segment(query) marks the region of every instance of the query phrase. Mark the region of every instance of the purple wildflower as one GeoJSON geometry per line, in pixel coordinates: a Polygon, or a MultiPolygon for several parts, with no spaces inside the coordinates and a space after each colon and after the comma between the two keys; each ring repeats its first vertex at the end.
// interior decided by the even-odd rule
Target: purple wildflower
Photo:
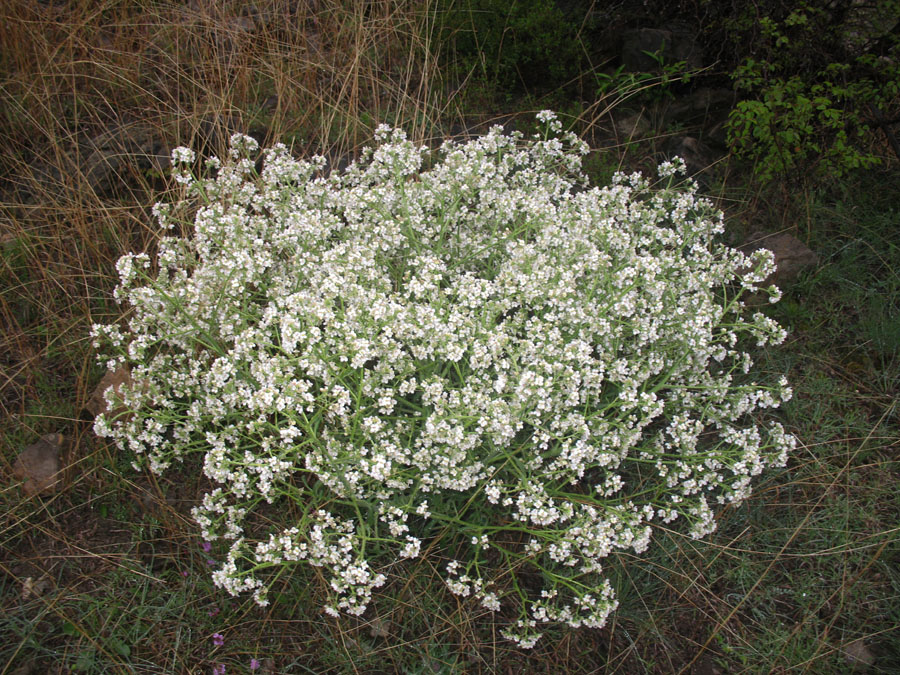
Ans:
{"type": "Polygon", "coordinates": [[[210,542],[206,541],[202,541],[201,546],[202,550],[207,553],[211,551],[212,546],[210,542]]]}
{"type": "Polygon", "coordinates": [[[253,671],[258,670],[260,667],[260,661],[255,658],[251,658],[250,661],[250,670],[253,671]]]}
{"type": "Polygon", "coordinates": [[[213,639],[214,646],[219,647],[224,646],[224,636],[219,633],[214,633],[212,637],[213,639]]]}

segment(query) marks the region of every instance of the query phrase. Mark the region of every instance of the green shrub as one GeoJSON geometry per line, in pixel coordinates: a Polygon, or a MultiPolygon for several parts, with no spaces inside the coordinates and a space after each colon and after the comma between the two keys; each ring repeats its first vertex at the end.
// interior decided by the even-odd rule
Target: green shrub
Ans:
{"type": "Polygon", "coordinates": [[[724,21],[725,31],[741,59],[732,72],[733,85],[744,97],[730,114],[728,138],[734,153],[753,162],[756,175],[764,181],[794,176],[839,177],[852,170],[871,167],[881,161],[873,146],[873,134],[886,113],[900,111],[900,49],[895,27],[900,15],[900,2],[890,0],[871,15],[868,9],[850,1],[793,4],[789,7],[777,2],[763,3],[761,20],[756,12],[745,11],[724,21]]]}

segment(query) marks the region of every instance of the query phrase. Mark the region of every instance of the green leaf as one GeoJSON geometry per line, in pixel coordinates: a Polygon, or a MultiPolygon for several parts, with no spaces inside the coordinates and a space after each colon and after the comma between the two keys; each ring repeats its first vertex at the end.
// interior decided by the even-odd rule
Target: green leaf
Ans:
{"type": "Polygon", "coordinates": [[[131,652],[129,645],[122,640],[114,637],[109,639],[109,645],[111,649],[121,656],[126,658],[130,656],[131,652]]]}
{"type": "Polygon", "coordinates": [[[88,650],[80,652],[72,669],[75,671],[87,671],[93,668],[96,664],[95,654],[93,650],[88,650]]]}

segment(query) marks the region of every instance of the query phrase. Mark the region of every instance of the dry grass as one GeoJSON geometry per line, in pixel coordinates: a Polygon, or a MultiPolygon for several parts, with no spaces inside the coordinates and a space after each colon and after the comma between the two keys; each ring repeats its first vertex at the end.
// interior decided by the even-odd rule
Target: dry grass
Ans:
{"type": "MultiPolygon", "coordinates": [[[[164,177],[171,147],[188,144],[203,152],[219,152],[231,132],[250,132],[264,142],[287,141],[300,153],[320,152],[338,160],[369,138],[376,122],[400,122],[418,141],[435,132],[446,109],[438,108],[440,80],[431,57],[435,15],[428,3],[310,1],[226,2],[73,2],[62,5],[21,0],[0,9],[0,97],[4,101],[0,121],[0,223],[3,245],[14,259],[5,271],[7,288],[1,299],[3,374],[0,384],[0,412],[22,416],[36,395],[35,372],[44,369],[49,354],[86,355],[86,349],[69,350],[99,313],[112,311],[108,304],[111,265],[124,251],[148,249],[155,237],[147,216],[149,207],[168,186],[164,177]]],[[[92,367],[79,356],[77,363],[58,364],[67,381],[77,372],[77,384],[67,387],[73,408],[82,402],[91,385],[92,367]]]]}

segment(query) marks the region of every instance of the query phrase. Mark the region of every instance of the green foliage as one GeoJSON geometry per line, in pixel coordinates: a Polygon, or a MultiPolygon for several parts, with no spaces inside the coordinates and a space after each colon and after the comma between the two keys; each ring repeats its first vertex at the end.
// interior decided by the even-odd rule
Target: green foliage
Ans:
{"type": "Polygon", "coordinates": [[[644,53],[655,60],[657,64],[656,72],[626,72],[624,63],[610,73],[602,72],[595,75],[597,86],[597,95],[599,99],[613,94],[617,103],[633,98],[637,98],[648,103],[655,103],[662,100],[674,98],[673,84],[680,81],[687,83],[695,73],[687,69],[687,61],[666,62],[663,48],[654,52],[645,51],[644,53]]]}
{"type": "MultiPolygon", "coordinates": [[[[757,98],[740,101],[730,115],[728,137],[733,150],[740,156],[754,159],[756,176],[765,181],[802,169],[812,163],[819,173],[838,177],[850,170],[871,167],[879,162],[879,158],[864,146],[872,129],[866,118],[867,104],[880,107],[887,103],[885,96],[892,88],[882,89],[872,80],[867,79],[841,83],[827,79],[813,83],[798,75],[768,80],[760,76],[767,66],[749,59],[734,74],[737,88],[755,91],[757,98]]],[[[849,70],[849,65],[832,63],[816,77],[827,77],[832,73],[849,70]]]]}
{"type": "Polygon", "coordinates": [[[736,89],[746,97],[731,112],[728,129],[729,144],[737,155],[754,162],[754,172],[763,182],[796,174],[838,178],[855,169],[872,167],[881,160],[872,147],[874,123],[883,111],[896,109],[900,92],[900,69],[897,62],[898,40],[891,32],[890,8],[898,16],[900,2],[886,2],[884,15],[868,15],[846,2],[833,3],[829,8],[806,2],[787,11],[777,3],[766,3],[762,9],[770,13],[751,23],[748,11],[724,23],[726,32],[742,59],[730,74],[736,89]]]}

